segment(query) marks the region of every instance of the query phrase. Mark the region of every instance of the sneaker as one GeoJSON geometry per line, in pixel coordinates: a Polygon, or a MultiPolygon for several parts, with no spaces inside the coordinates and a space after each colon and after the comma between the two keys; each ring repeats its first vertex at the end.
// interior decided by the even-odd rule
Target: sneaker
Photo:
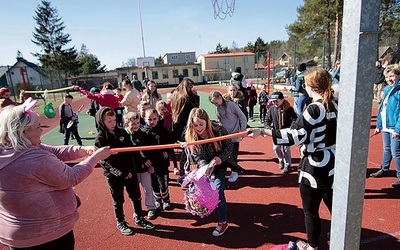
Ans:
{"type": "Polygon", "coordinates": [[[147,214],[147,218],[150,220],[154,220],[156,217],[156,209],[153,209],[149,210],[147,214]]]}
{"type": "Polygon", "coordinates": [[[374,177],[375,178],[380,177],[387,176],[389,175],[389,171],[385,171],[381,169],[381,170],[378,171],[374,173],[370,174],[370,177],[374,177]]]}
{"type": "Polygon", "coordinates": [[[226,222],[224,223],[218,223],[217,227],[215,229],[212,234],[214,236],[221,236],[226,231],[228,227],[228,223],[226,222]]]}
{"type": "Polygon", "coordinates": [[[251,117],[252,118],[249,118],[250,123],[251,122],[254,122],[255,120],[255,119],[251,117]]]}
{"type": "Polygon", "coordinates": [[[316,248],[310,246],[309,244],[304,241],[300,240],[299,239],[296,243],[296,245],[298,249],[299,250],[311,250],[318,249],[318,247],[314,247],[316,248]]]}
{"type": "Polygon", "coordinates": [[[284,168],[282,170],[283,173],[289,173],[290,171],[291,165],[289,164],[284,164],[284,168]]]}
{"type": "Polygon", "coordinates": [[[142,227],[142,228],[147,229],[149,230],[154,229],[154,225],[150,222],[149,222],[142,217],[134,217],[135,221],[135,224],[142,227]]]}
{"type": "Polygon", "coordinates": [[[126,221],[122,221],[124,222],[117,222],[117,225],[116,226],[119,231],[124,235],[131,235],[133,234],[133,230],[129,227],[127,225],[126,221]]]}
{"type": "Polygon", "coordinates": [[[164,202],[163,205],[163,210],[172,210],[172,207],[170,203],[168,202],[164,202]]]}
{"type": "Polygon", "coordinates": [[[228,182],[234,182],[238,179],[238,175],[239,176],[237,172],[232,171],[230,177],[228,178],[228,182]]]}
{"type": "Polygon", "coordinates": [[[279,161],[278,164],[280,169],[282,170],[284,168],[284,164],[283,160],[277,160],[279,161]]]}
{"type": "Polygon", "coordinates": [[[160,210],[162,210],[162,206],[161,202],[156,202],[158,201],[155,202],[156,210],[162,211],[160,210]]]}
{"type": "Polygon", "coordinates": [[[265,122],[262,120],[260,120],[259,123],[262,124],[265,122]]]}
{"type": "Polygon", "coordinates": [[[174,174],[176,175],[180,175],[180,172],[178,168],[174,168],[174,174]]]}
{"type": "Polygon", "coordinates": [[[186,176],[182,175],[183,176],[179,176],[177,180],[177,183],[181,186],[186,176]]]}
{"type": "Polygon", "coordinates": [[[400,177],[399,179],[395,181],[392,185],[392,187],[397,188],[399,188],[400,190],[400,177]]]}

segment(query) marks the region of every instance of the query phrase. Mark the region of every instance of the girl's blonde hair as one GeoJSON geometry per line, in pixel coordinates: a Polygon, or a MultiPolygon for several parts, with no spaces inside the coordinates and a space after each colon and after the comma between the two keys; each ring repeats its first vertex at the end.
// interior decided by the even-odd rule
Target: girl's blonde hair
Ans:
{"type": "Polygon", "coordinates": [[[330,73],[326,70],[320,67],[313,67],[305,72],[304,76],[305,84],[309,86],[314,92],[320,94],[322,97],[322,103],[327,111],[328,112],[335,112],[337,111],[334,104],[333,105],[334,98],[332,86],[332,77],[330,73]]]}
{"type": "Polygon", "coordinates": [[[160,100],[156,102],[155,107],[157,111],[162,110],[160,109],[164,107],[167,108],[167,105],[165,101],[161,100],[160,100]]]}
{"type": "MultiPolygon", "coordinates": [[[[204,109],[200,108],[193,108],[190,113],[189,116],[186,128],[185,139],[186,143],[187,142],[199,141],[199,137],[193,126],[194,120],[194,118],[198,118],[203,120],[206,121],[206,127],[205,131],[208,137],[210,138],[214,138],[215,136],[213,132],[213,127],[210,119],[207,113],[204,109]]],[[[216,142],[213,142],[214,147],[217,152],[221,150],[221,148],[220,141],[216,142]]],[[[190,148],[192,152],[197,149],[198,149],[199,146],[190,146],[190,148]]]]}
{"type": "Polygon", "coordinates": [[[210,92],[209,97],[209,101],[212,102],[217,99],[220,98],[222,99],[222,106],[225,107],[226,107],[226,103],[224,97],[223,99],[223,95],[218,91],[214,90],[210,92]]]}
{"type": "Polygon", "coordinates": [[[27,149],[32,146],[31,142],[24,134],[24,130],[32,126],[37,123],[39,119],[39,115],[32,111],[25,112],[24,107],[22,106],[6,106],[0,113],[0,148],[5,149],[13,149],[16,151],[22,151],[27,149]]]}

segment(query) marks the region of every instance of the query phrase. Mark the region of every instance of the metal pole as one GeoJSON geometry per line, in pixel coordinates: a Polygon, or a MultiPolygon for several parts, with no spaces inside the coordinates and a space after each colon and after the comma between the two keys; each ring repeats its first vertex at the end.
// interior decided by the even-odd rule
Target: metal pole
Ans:
{"type": "Polygon", "coordinates": [[[294,51],[293,62],[293,66],[296,67],[296,44],[294,44],[294,51]]]}
{"type": "Polygon", "coordinates": [[[360,0],[358,1],[344,1],[343,18],[342,54],[341,81],[347,84],[341,84],[337,130],[335,170],[333,189],[333,199],[330,250],[360,249],[360,241],[365,183],[366,169],[368,154],[369,138],[371,119],[373,74],[375,66],[378,38],[380,1],[372,0],[360,0]],[[353,13],[361,13],[356,15],[353,13]]]}
{"type": "Polygon", "coordinates": [[[142,22],[141,11],[140,4],[140,0],[138,0],[138,8],[139,14],[140,24],[141,34],[142,44],[143,56],[145,59],[146,55],[145,51],[144,38],[143,31],[142,22]]]}
{"type": "Polygon", "coordinates": [[[268,51],[267,54],[267,61],[268,65],[267,70],[267,79],[268,89],[268,93],[270,93],[270,83],[271,85],[270,76],[270,51],[268,51]]]}

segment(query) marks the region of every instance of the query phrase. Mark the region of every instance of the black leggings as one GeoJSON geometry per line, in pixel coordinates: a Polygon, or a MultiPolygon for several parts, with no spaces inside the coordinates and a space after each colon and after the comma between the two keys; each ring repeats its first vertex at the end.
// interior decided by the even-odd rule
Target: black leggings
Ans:
{"type": "Polygon", "coordinates": [[[16,250],[20,249],[29,250],[52,250],[56,249],[59,250],[74,250],[74,243],[75,243],[73,231],[70,231],[70,232],[63,236],[55,240],[39,245],[32,247],[22,248],[18,248],[10,247],[10,250],[16,250]]]}
{"type": "Polygon", "coordinates": [[[308,240],[309,245],[313,247],[317,247],[319,242],[319,238],[321,231],[321,221],[319,215],[319,209],[322,199],[331,213],[332,211],[332,207],[333,189],[316,189],[300,183],[300,190],[305,218],[305,223],[308,240]]]}

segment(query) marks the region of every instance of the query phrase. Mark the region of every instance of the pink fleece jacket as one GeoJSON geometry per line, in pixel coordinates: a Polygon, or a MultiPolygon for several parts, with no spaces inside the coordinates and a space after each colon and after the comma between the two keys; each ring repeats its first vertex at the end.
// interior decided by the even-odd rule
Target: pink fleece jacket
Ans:
{"type": "Polygon", "coordinates": [[[79,199],[74,192],[73,187],[83,181],[90,174],[97,163],[95,159],[90,156],[73,167],[66,165],[62,161],[74,160],[78,158],[80,147],[72,146],[54,146],[40,145],[18,153],[12,149],[8,150],[0,149],[0,242],[6,245],[18,248],[22,248],[39,245],[56,239],[66,234],[73,229],[74,224],[79,217],[77,209],[80,204],[79,199]]]}

